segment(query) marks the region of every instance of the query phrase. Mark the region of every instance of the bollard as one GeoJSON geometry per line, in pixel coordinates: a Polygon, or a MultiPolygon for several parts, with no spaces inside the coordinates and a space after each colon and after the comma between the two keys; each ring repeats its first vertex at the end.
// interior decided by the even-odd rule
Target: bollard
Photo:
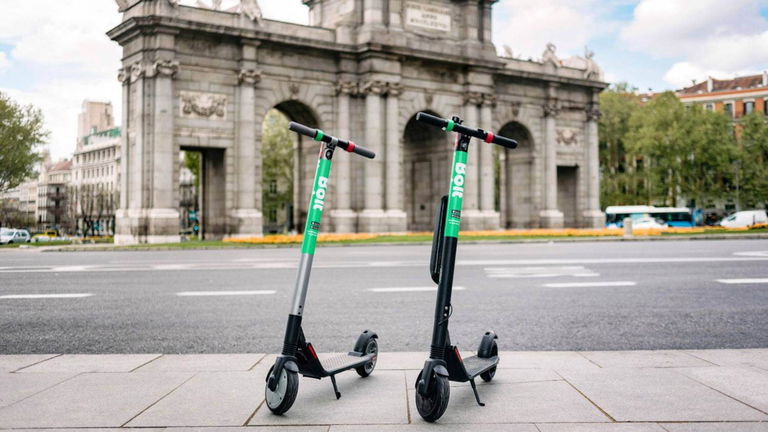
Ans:
{"type": "Polygon", "coordinates": [[[633,223],[632,218],[628,217],[623,220],[624,232],[624,237],[633,237],[633,223]]]}

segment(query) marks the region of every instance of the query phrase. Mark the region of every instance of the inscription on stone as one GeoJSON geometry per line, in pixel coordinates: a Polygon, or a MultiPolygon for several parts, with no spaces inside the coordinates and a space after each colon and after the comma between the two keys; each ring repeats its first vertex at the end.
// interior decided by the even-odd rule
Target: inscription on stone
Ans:
{"type": "Polygon", "coordinates": [[[201,118],[206,118],[216,120],[226,120],[227,96],[222,94],[182,91],[180,94],[180,108],[182,117],[201,118]]]}
{"type": "Polygon", "coordinates": [[[448,32],[451,30],[451,12],[450,8],[427,4],[414,2],[407,2],[405,10],[405,23],[410,26],[437,31],[448,32]]]}

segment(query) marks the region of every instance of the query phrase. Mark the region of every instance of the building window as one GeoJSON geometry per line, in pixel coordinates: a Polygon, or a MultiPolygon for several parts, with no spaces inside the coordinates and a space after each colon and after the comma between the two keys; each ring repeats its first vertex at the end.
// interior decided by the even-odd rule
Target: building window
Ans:
{"type": "Polygon", "coordinates": [[[709,111],[713,111],[714,109],[714,105],[712,103],[708,103],[704,105],[705,109],[705,110],[709,111]]]}
{"type": "Polygon", "coordinates": [[[733,117],[734,113],[733,107],[733,103],[728,102],[730,103],[724,103],[724,111],[728,116],[733,117]]]}
{"type": "Polygon", "coordinates": [[[764,114],[768,116],[768,99],[765,99],[763,105],[763,110],[764,114]]]}
{"type": "Polygon", "coordinates": [[[749,102],[744,102],[744,115],[748,115],[754,112],[755,104],[755,102],[753,101],[747,101],[749,102]]]}
{"type": "Polygon", "coordinates": [[[275,195],[273,194],[277,194],[277,183],[274,179],[270,181],[269,186],[269,193],[275,195]]]}

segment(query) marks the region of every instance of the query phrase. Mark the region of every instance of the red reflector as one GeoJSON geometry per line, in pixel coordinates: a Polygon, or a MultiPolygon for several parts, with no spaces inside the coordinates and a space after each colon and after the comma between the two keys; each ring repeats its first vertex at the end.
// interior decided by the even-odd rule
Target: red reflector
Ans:
{"type": "Polygon", "coordinates": [[[486,132],[486,136],[485,141],[488,143],[492,143],[492,142],[494,138],[494,134],[490,132],[486,132]]]}
{"type": "Polygon", "coordinates": [[[348,142],[347,151],[349,152],[353,152],[355,147],[355,144],[351,141],[348,142]]]}
{"type": "Polygon", "coordinates": [[[460,361],[463,361],[459,352],[458,347],[454,347],[454,350],[457,357],[460,361]]]}
{"type": "Polygon", "coordinates": [[[307,346],[311,354],[314,358],[317,358],[317,356],[312,345],[311,344],[307,344],[307,346]]]}

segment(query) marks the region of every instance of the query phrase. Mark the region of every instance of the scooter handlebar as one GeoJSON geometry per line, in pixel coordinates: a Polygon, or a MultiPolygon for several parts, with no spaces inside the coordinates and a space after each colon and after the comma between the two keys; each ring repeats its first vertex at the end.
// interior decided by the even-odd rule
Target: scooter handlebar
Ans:
{"type": "Polygon", "coordinates": [[[453,131],[480,139],[486,142],[496,144],[509,149],[515,149],[518,144],[515,140],[501,136],[497,136],[490,132],[479,129],[472,128],[456,123],[452,120],[443,119],[420,111],[416,116],[416,120],[441,128],[447,131],[453,131]]]}
{"type": "Polygon", "coordinates": [[[309,137],[318,141],[329,143],[336,141],[336,145],[346,151],[351,152],[370,159],[375,159],[375,153],[371,150],[353,143],[352,141],[344,140],[326,134],[319,129],[311,128],[299,123],[293,122],[289,122],[289,130],[309,137]]]}

